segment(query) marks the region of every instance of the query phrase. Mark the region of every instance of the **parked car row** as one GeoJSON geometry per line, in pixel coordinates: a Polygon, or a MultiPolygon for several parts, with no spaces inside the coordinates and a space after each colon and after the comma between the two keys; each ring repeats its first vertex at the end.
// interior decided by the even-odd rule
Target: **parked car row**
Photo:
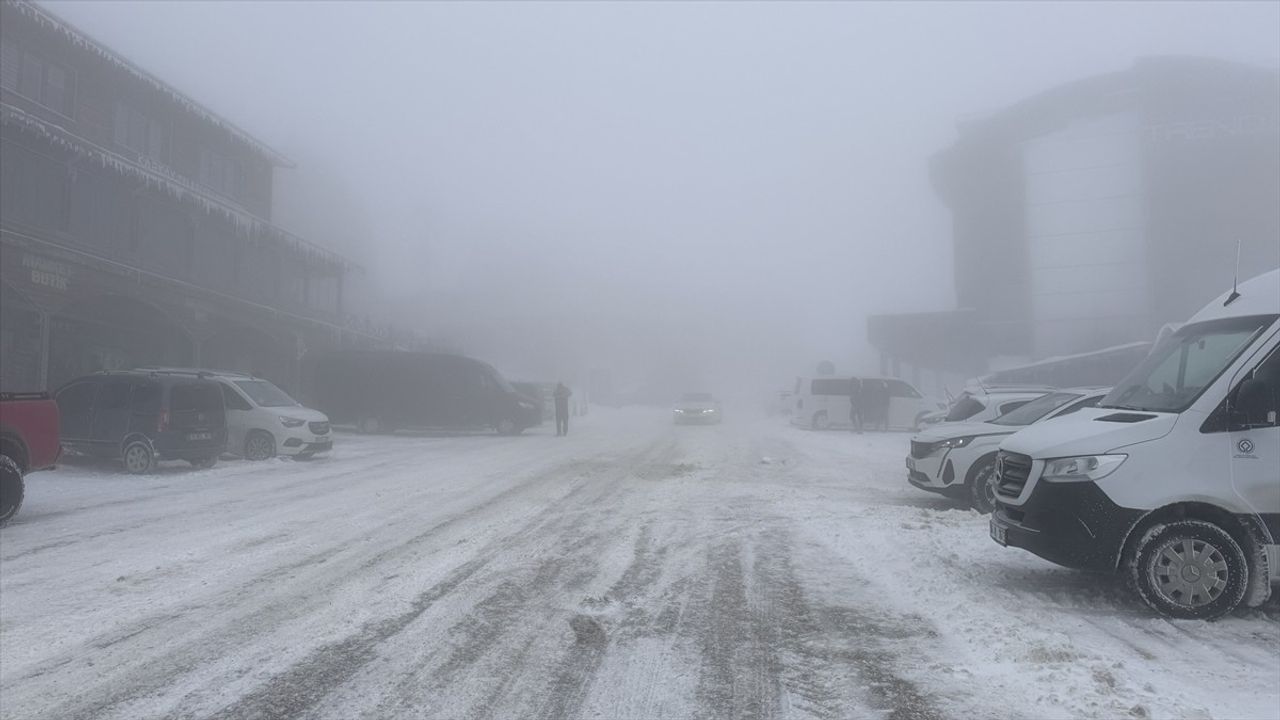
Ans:
{"type": "Polygon", "coordinates": [[[197,369],[152,367],[126,371],[101,372],[70,381],[55,393],[60,417],[61,444],[68,450],[86,456],[121,460],[127,472],[138,474],[150,472],[160,460],[183,460],[202,468],[212,467],[224,453],[259,461],[281,454],[303,458],[330,450],[332,442],[328,418],[322,413],[305,407],[267,380],[244,374],[197,369]]]}
{"type": "Polygon", "coordinates": [[[1182,618],[1215,618],[1243,605],[1260,606],[1280,579],[1280,298],[1280,271],[1271,271],[1216,299],[1165,338],[1114,389],[1082,388],[1046,392],[1017,409],[985,422],[942,422],[914,436],[906,462],[911,486],[961,497],[990,516],[990,537],[1001,546],[1021,548],[1065,567],[1122,575],[1143,602],[1162,614],[1182,618]]]}

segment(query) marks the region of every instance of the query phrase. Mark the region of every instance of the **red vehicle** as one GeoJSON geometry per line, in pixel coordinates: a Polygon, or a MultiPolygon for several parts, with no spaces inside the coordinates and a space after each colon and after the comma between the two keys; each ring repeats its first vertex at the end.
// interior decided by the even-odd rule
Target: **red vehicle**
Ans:
{"type": "Polygon", "coordinates": [[[24,495],[24,474],[53,468],[60,454],[58,407],[47,393],[36,393],[0,393],[0,526],[4,525],[19,511],[24,495]]]}

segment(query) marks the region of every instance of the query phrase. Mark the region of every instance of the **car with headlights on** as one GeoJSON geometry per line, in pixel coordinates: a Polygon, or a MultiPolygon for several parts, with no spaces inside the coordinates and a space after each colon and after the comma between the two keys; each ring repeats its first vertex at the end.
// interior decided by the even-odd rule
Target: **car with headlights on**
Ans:
{"type": "Polygon", "coordinates": [[[994,482],[996,458],[1001,441],[1028,425],[1064,416],[1095,405],[1107,394],[1109,388],[1074,388],[1047,393],[987,422],[954,422],[938,424],[916,434],[912,439],[906,462],[909,483],[918,488],[967,501],[973,508],[984,514],[992,512],[995,503],[994,482]]]}
{"type": "Polygon", "coordinates": [[[720,402],[708,393],[686,393],[676,405],[673,411],[674,420],[675,424],[719,424],[722,420],[722,410],[720,402]]]}

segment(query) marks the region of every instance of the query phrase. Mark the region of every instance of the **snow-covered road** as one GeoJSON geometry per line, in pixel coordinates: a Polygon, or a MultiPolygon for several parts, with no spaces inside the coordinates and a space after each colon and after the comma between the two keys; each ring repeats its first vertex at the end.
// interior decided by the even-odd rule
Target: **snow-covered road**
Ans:
{"type": "Polygon", "coordinates": [[[20,517],[0,533],[0,716],[7,718],[621,718],[1280,717],[1280,604],[1213,622],[1163,621],[1135,604],[1115,583],[1059,568],[989,541],[984,517],[907,487],[902,466],[905,434],[805,433],[777,418],[737,419],[713,427],[673,427],[662,412],[598,410],[560,439],[546,427],[518,437],[341,436],[333,456],[309,462],[228,462],[205,472],[174,465],[143,479],[84,464],[32,476],[20,517]]]}

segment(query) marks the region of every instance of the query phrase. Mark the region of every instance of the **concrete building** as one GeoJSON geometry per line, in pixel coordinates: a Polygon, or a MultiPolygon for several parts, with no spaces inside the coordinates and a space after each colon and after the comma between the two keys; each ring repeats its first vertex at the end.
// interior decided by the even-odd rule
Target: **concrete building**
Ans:
{"type": "Polygon", "coordinates": [[[296,386],[301,356],[310,349],[389,344],[394,339],[366,323],[353,326],[347,293],[356,265],[271,223],[273,173],[291,162],[226,119],[103,46],[36,4],[6,1],[0,4],[0,386],[7,390],[50,388],[85,372],[149,364],[198,365],[260,373],[286,387],[296,386]]]}
{"type": "Polygon", "coordinates": [[[882,353],[886,369],[979,375],[990,369],[994,359],[1030,361],[1152,339],[1165,323],[1180,322],[1231,283],[1240,246],[1240,275],[1246,279],[1280,264],[1280,71],[1209,59],[1164,57],[1138,60],[1130,69],[1085,79],[1048,90],[997,113],[962,123],[955,143],[932,158],[933,185],[952,213],[957,310],[923,314],[870,317],[868,338],[882,353]]]}

